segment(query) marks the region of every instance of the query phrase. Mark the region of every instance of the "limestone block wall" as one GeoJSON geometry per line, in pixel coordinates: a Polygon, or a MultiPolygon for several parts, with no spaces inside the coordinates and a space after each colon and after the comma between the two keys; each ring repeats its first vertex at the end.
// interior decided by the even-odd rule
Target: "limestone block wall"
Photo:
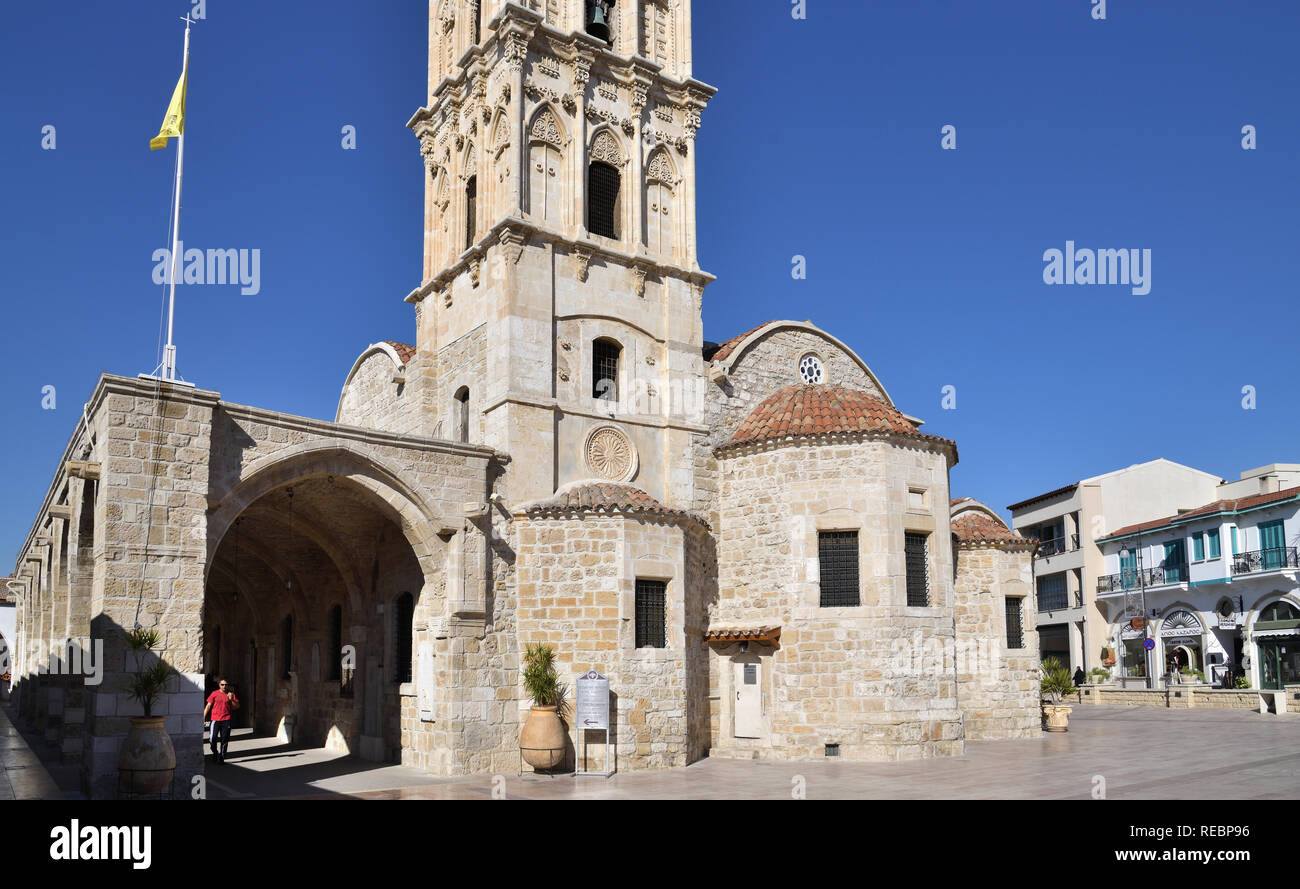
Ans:
{"type": "MultiPolygon", "coordinates": [[[[521,519],[518,571],[518,641],[520,652],[532,641],[554,645],[561,677],[572,686],[577,676],[593,668],[610,678],[613,702],[619,770],[685,766],[702,748],[702,740],[691,737],[691,726],[702,724],[702,700],[688,701],[688,695],[703,686],[687,669],[700,662],[700,636],[687,638],[699,631],[698,618],[686,605],[693,594],[685,562],[687,549],[699,556],[700,540],[687,544],[691,533],[675,521],[618,515],[588,514],[563,517],[521,519]],[[635,582],[638,577],[667,582],[667,648],[635,647],[635,582]]],[[[518,686],[518,726],[522,726],[530,703],[518,686]]],[[[604,751],[596,744],[592,749],[596,764],[603,762],[604,751]]],[[[571,742],[578,744],[576,729],[571,725],[571,742]]]]}
{"type": "Polygon", "coordinates": [[[408,382],[393,382],[399,368],[385,351],[375,351],[365,359],[347,384],[341,398],[337,418],[339,423],[383,430],[406,435],[419,433],[418,401],[415,396],[414,382],[419,376],[414,370],[407,376],[408,382]]]}
{"type": "Polygon", "coordinates": [[[718,465],[712,449],[728,440],[749,414],[767,397],[785,387],[800,382],[798,361],[810,352],[821,359],[826,374],[825,383],[856,389],[881,398],[885,397],[875,379],[866,372],[854,357],[820,333],[806,328],[783,328],[777,327],[739,354],[733,352],[724,362],[731,370],[724,384],[709,383],[704,390],[704,421],[711,433],[697,439],[694,454],[696,489],[694,508],[713,519],[718,507],[718,465]]]}
{"type": "Polygon", "coordinates": [[[1032,737],[1040,732],[1040,677],[1034,600],[1024,579],[1030,576],[1031,552],[1022,547],[1019,551],[988,545],[975,546],[963,545],[956,549],[955,605],[956,633],[954,667],[957,671],[959,704],[964,714],[966,740],[1032,737]],[[1022,646],[1017,649],[1007,648],[1005,599],[1010,594],[1021,599],[1022,646]]]}
{"type": "Polygon", "coordinates": [[[468,388],[470,396],[468,440],[472,443],[484,443],[486,439],[483,412],[489,397],[487,386],[487,324],[476,327],[468,333],[443,347],[436,355],[436,409],[434,425],[436,437],[449,440],[457,440],[456,393],[463,387],[468,388]]]}
{"type": "MultiPolygon", "coordinates": [[[[709,617],[710,627],[782,626],[780,644],[763,671],[772,681],[764,690],[766,736],[758,746],[762,754],[786,759],[822,755],[826,744],[838,744],[843,758],[892,759],[959,753],[963,734],[954,672],[932,670],[915,650],[936,644],[942,651],[954,646],[952,564],[949,540],[947,458],[942,453],[891,441],[865,440],[839,443],[809,443],[735,451],[723,458],[719,538],[719,598],[709,617]],[[821,530],[858,530],[860,606],[821,608],[817,540],[821,530]],[[904,530],[930,532],[930,607],[906,607],[904,530]],[[909,486],[926,489],[926,510],[909,511],[909,486]]],[[[714,748],[733,746],[731,701],[735,696],[729,651],[713,650],[710,662],[711,698],[716,700],[714,748]]]]}

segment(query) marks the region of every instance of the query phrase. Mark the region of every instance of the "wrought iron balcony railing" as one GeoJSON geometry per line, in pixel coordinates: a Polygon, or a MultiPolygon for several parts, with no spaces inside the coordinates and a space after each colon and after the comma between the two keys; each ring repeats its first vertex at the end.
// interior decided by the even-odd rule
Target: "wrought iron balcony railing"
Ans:
{"type": "Polygon", "coordinates": [[[1098,577],[1098,594],[1128,591],[1161,585],[1187,582],[1189,578],[1188,566],[1185,562],[1177,564],[1140,570],[1130,569],[1114,574],[1098,577]]]}
{"type": "Polygon", "coordinates": [[[1233,556],[1232,573],[1235,575],[1286,568],[1295,568],[1300,566],[1296,547],[1279,547],[1241,553],[1233,556]]]}
{"type": "Polygon", "coordinates": [[[1037,558],[1044,558],[1079,549],[1079,534],[1073,534],[1068,537],[1062,537],[1039,541],[1036,553],[1037,558]]]}

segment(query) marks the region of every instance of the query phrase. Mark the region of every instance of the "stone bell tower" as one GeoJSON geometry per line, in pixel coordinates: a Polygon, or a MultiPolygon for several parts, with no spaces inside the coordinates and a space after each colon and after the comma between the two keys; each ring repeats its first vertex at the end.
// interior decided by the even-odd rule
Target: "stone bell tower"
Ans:
{"type": "Polygon", "coordinates": [[[635,484],[668,505],[691,498],[690,441],[703,430],[702,291],[712,279],[697,262],[694,148],[702,111],[716,90],[692,78],[690,0],[432,0],[430,7],[429,101],[410,121],[426,161],[423,283],[406,299],[416,305],[421,407],[436,435],[490,445],[510,455],[509,494],[514,502],[548,496],[565,483],[591,478],[635,484]]]}

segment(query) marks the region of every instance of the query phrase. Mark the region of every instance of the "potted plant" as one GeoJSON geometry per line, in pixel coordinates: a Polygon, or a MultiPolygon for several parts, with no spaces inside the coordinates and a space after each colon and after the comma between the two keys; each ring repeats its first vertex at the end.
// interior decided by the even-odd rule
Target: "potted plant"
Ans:
{"type": "Polygon", "coordinates": [[[550,770],[564,763],[568,734],[565,719],[568,707],[567,698],[568,688],[560,679],[555,668],[555,650],[545,643],[532,643],[527,645],[524,658],[523,683],[525,691],[534,701],[521,732],[520,745],[524,760],[536,770],[550,770]]]}
{"type": "Polygon", "coordinates": [[[1249,677],[1242,675],[1235,678],[1233,686],[1236,689],[1247,689],[1251,688],[1251,685],[1249,677]]]}
{"type": "Polygon", "coordinates": [[[1043,660],[1041,667],[1042,675],[1041,692],[1051,700],[1050,704],[1042,704],[1046,732],[1064,732],[1068,730],[1068,718],[1072,708],[1061,703],[1063,696],[1077,693],[1077,689],[1073,684],[1070,672],[1056,657],[1050,657],[1043,660]]]}
{"type": "Polygon", "coordinates": [[[1204,683],[1204,674],[1199,670],[1186,665],[1180,669],[1181,678],[1183,683],[1192,683],[1199,684],[1204,683]]]}
{"type": "Polygon", "coordinates": [[[146,665],[147,656],[160,639],[155,629],[136,628],[128,636],[128,644],[136,657],[137,671],[128,686],[130,697],[140,702],[145,715],[131,718],[131,727],[119,750],[118,765],[124,791],[133,794],[158,794],[169,786],[174,776],[176,761],[174,746],[164,727],[164,717],[153,715],[153,708],[168,681],[177,671],[160,659],[146,665]]]}
{"type": "Polygon", "coordinates": [[[1110,671],[1100,667],[1095,667],[1090,670],[1091,681],[1095,685],[1102,685],[1110,679],[1110,671]]]}

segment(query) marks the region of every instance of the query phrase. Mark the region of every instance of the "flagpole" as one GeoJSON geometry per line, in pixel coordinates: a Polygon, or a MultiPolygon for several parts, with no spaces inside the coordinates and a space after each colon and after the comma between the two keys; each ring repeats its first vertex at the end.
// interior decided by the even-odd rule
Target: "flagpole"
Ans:
{"type": "MultiPolygon", "coordinates": [[[[164,350],[161,377],[169,381],[176,381],[176,349],[173,343],[175,296],[176,281],[179,273],[180,259],[178,253],[180,244],[179,227],[183,170],[184,136],[183,130],[177,137],[178,142],[173,215],[173,239],[171,253],[170,287],[167,332],[167,342],[164,350]]],[[[184,41],[182,81],[188,91],[188,66],[191,20],[188,15],[184,19],[186,26],[184,41]]]]}

